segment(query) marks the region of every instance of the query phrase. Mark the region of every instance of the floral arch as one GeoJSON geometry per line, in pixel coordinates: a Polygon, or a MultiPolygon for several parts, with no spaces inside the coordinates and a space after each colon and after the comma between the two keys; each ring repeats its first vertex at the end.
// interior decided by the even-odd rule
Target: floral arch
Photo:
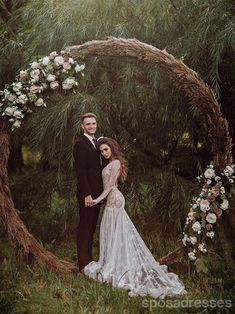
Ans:
{"type": "MultiPolygon", "coordinates": [[[[77,63],[76,58],[83,59],[89,56],[106,56],[131,58],[160,67],[185,93],[200,108],[211,145],[211,152],[213,156],[213,165],[209,166],[204,175],[204,183],[201,194],[195,199],[186,221],[186,230],[182,238],[183,244],[189,248],[188,256],[191,260],[195,260],[197,251],[206,252],[205,238],[212,238],[213,226],[216,221],[216,217],[229,207],[225,192],[222,188],[225,181],[233,185],[234,175],[234,168],[231,155],[232,141],[229,135],[227,120],[222,117],[219,103],[210,87],[204,83],[197,73],[185,65],[182,61],[175,58],[164,50],[160,50],[150,45],[141,42],[135,39],[111,38],[104,40],[89,41],[81,45],[69,47],[59,55],[54,52],[43,58],[30,64],[30,68],[19,73],[15,82],[5,88],[0,99],[0,182],[0,221],[4,226],[10,239],[19,244],[26,253],[31,253],[36,260],[46,264],[59,273],[78,273],[78,268],[70,262],[60,259],[45,249],[28,231],[15,209],[8,183],[7,165],[11,130],[20,126],[22,119],[37,107],[45,106],[43,95],[59,88],[70,90],[76,88],[77,82],[76,75],[82,75],[84,66],[77,63]],[[207,224],[213,225],[211,230],[205,228],[207,224]]],[[[159,259],[160,263],[169,265],[178,261],[182,256],[185,249],[182,245],[174,251],[159,259]]]]}

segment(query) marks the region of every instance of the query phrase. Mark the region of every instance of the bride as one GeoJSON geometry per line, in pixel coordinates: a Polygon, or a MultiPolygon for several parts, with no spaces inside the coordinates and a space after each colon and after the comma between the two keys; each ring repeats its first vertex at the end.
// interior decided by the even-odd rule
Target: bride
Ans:
{"type": "Polygon", "coordinates": [[[162,298],[168,295],[172,296],[186,293],[184,286],[176,274],[167,272],[167,267],[158,263],[154,258],[140,236],[125,210],[125,200],[117,185],[118,180],[123,182],[127,176],[127,162],[124,157],[117,142],[110,138],[103,138],[98,141],[98,146],[103,157],[109,162],[102,172],[104,190],[100,196],[94,200],[92,206],[100,202],[107,197],[100,228],[100,256],[98,262],[92,261],[84,268],[84,274],[93,279],[103,282],[109,282],[115,287],[124,289],[129,291],[129,296],[139,296],[150,295],[156,298],[160,297],[162,298]]]}

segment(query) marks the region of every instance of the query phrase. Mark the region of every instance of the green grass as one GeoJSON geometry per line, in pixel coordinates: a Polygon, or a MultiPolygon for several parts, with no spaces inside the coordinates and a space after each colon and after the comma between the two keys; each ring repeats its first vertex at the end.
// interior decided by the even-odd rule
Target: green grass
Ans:
{"type": "MultiPolygon", "coordinates": [[[[19,257],[12,245],[4,239],[0,243],[0,260],[1,264],[0,281],[0,313],[28,313],[32,314],[41,313],[45,314],[60,313],[94,313],[98,314],[109,313],[128,313],[132,314],[141,313],[226,313],[232,313],[232,308],[206,307],[202,308],[194,306],[187,308],[187,302],[192,302],[196,300],[204,300],[204,302],[212,301],[229,302],[235,303],[233,283],[225,285],[225,279],[221,275],[229,272],[224,265],[224,272],[218,273],[213,276],[206,275],[198,275],[191,271],[179,269],[173,270],[179,273],[186,286],[188,294],[184,296],[162,300],[156,300],[150,297],[129,297],[127,292],[117,289],[112,288],[109,284],[103,284],[89,279],[82,275],[74,276],[59,276],[43,266],[36,263],[34,265],[28,266],[23,259],[19,257]],[[167,305],[162,302],[168,302],[167,305]]],[[[47,245],[47,248],[59,255],[71,260],[76,259],[75,243],[69,242],[57,246],[47,245]]],[[[161,242],[157,241],[159,247],[161,242]]],[[[96,257],[98,251],[96,247],[96,257]]]]}

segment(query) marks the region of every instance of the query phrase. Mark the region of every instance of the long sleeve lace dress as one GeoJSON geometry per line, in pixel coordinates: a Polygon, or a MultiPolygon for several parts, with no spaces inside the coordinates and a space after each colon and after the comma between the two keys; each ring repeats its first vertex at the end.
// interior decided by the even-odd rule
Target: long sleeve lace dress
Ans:
{"type": "Polygon", "coordinates": [[[168,272],[166,265],[161,265],[156,261],[143,241],[124,208],[125,206],[125,200],[123,194],[118,190],[117,183],[120,170],[120,160],[113,160],[103,169],[102,174],[104,190],[100,196],[95,200],[95,204],[107,197],[100,228],[100,256],[98,262],[93,261],[84,268],[85,275],[98,281],[111,283],[115,287],[124,289],[129,291],[129,296],[146,295],[150,295],[156,298],[162,298],[168,295],[177,295],[186,293],[184,286],[176,274],[168,272]]]}

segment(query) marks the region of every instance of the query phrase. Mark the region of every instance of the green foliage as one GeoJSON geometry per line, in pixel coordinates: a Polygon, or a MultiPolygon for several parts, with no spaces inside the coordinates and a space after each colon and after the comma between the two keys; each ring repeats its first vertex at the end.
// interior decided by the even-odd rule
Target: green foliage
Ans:
{"type": "Polygon", "coordinates": [[[38,238],[47,243],[64,241],[67,238],[75,237],[75,233],[78,221],[78,207],[76,197],[76,187],[75,177],[64,175],[62,180],[58,180],[57,171],[43,172],[38,167],[27,172],[23,175],[12,178],[11,187],[16,208],[19,209],[20,216],[30,231],[38,238]]]}

